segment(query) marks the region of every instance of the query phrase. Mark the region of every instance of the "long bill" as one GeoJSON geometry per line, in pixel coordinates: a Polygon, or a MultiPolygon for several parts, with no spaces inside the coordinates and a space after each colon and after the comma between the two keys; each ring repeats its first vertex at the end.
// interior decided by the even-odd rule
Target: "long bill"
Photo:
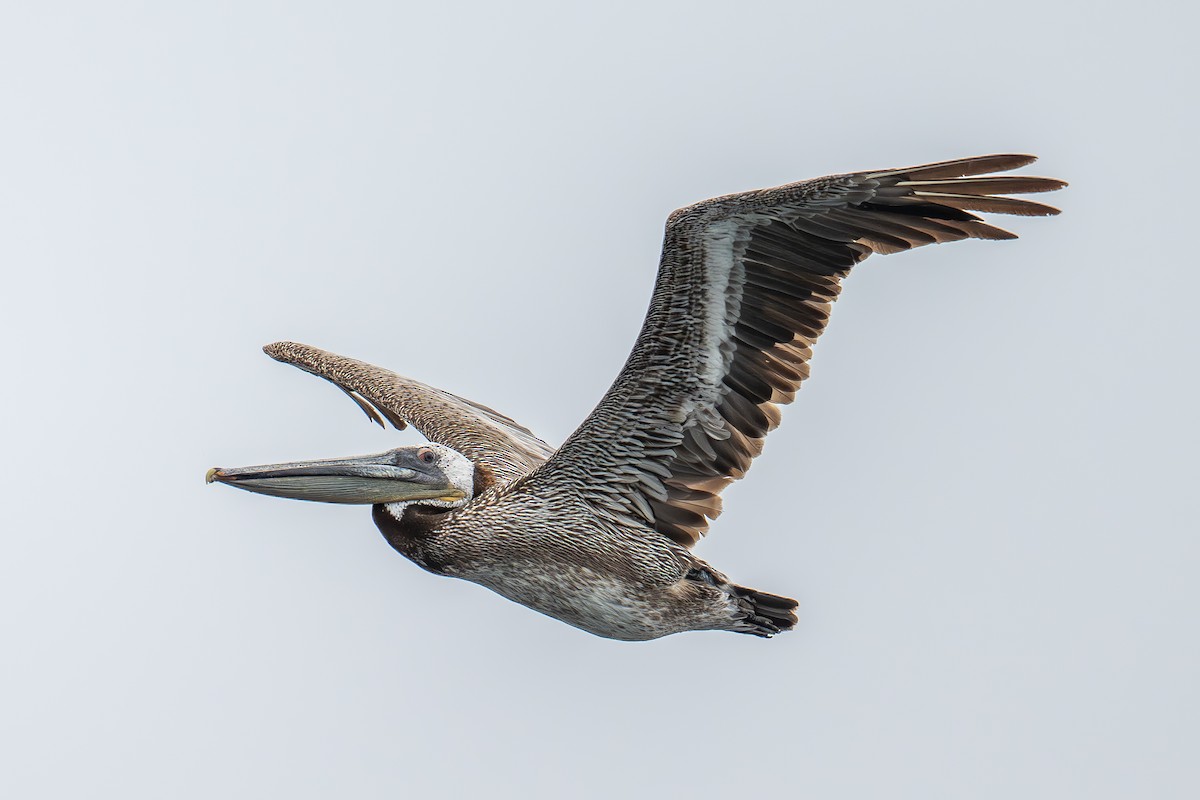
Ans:
{"type": "Polygon", "coordinates": [[[317,502],[352,504],[371,504],[434,499],[457,501],[465,496],[462,490],[456,488],[436,463],[426,463],[418,458],[414,448],[399,448],[382,454],[235,468],[211,468],[206,475],[206,483],[216,482],[259,494],[317,502]]]}

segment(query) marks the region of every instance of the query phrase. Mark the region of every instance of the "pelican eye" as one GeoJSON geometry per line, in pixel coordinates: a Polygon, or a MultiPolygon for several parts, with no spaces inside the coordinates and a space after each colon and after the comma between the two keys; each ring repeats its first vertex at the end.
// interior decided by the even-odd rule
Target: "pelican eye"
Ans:
{"type": "Polygon", "coordinates": [[[425,448],[418,451],[417,456],[418,460],[426,464],[432,464],[437,460],[436,455],[431,449],[425,448]]]}

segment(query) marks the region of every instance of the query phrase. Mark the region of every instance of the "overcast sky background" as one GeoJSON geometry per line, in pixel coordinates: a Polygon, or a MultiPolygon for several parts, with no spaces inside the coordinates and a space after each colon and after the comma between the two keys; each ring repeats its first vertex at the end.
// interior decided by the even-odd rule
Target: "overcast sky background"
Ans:
{"type": "Polygon", "coordinates": [[[1197,611],[1197,298],[1194,20],[1170,15],[1165,4],[1024,3],[612,3],[586,12],[559,4],[239,3],[19,3],[0,12],[0,328],[5,340],[0,583],[0,793],[7,797],[586,797],[1191,798],[1200,795],[1197,611]],[[386,547],[364,508],[294,503],[203,485],[206,468],[380,451],[418,437],[377,429],[336,389],[262,356],[260,345],[289,338],[374,362],[501,409],[557,443],[589,412],[627,356],[648,301],[665,217],[673,208],[715,195],[837,172],[904,165],[991,152],[1035,152],[1044,159],[1026,172],[1069,179],[1058,219],[1002,219],[1020,241],[962,243],[867,261],[849,280],[805,386],[747,480],[735,486],[699,554],[740,582],[801,600],[797,632],[768,641],[722,633],[686,634],[640,645],[599,640],[465,583],[426,575],[386,547]]]}

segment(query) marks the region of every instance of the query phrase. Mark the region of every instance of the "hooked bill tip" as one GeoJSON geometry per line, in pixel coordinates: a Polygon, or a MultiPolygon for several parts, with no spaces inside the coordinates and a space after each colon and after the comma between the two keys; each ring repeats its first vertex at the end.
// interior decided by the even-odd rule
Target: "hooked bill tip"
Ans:
{"type": "Polygon", "coordinates": [[[220,468],[213,467],[206,472],[205,481],[207,485],[215,481],[218,473],[220,472],[220,468]]]}

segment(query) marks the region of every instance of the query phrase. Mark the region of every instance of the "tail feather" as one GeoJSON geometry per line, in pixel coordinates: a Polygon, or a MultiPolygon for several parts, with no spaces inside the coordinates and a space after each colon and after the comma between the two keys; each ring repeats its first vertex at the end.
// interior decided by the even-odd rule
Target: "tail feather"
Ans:
{"type": "Polygon", "coordinates": [[[749,634],[768,638],[778,633],[793,629],[798,621],[796,610],[798,602],[793,599],[736,585],[731,587],[734,596],[738,601],[738,605],[747,613],[740,625],[733,629],[737,632],[749,634]]]}

